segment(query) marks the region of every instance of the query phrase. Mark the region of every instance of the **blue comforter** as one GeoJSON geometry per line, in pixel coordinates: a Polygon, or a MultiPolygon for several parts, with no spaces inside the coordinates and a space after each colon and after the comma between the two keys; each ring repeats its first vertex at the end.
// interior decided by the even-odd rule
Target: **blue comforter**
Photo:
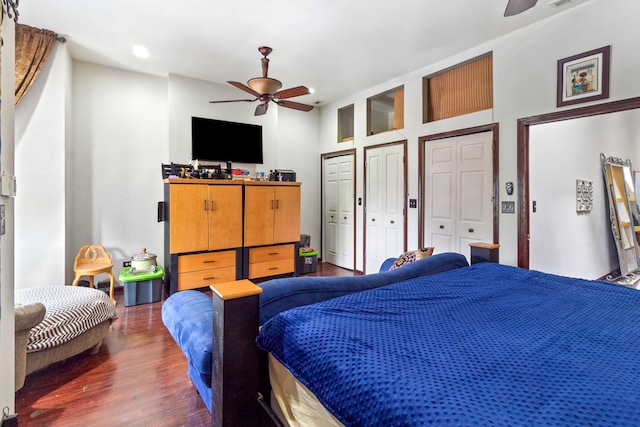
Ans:
{"type": "Polygon", "coordinates": [[[406,281],[287,311],[265,323],[257,339],[258,347],[270,352],[313,392],[326,408],[344,424],[350,426],[485,425],[510,426],[534,426],[640,425],[640,291],[608,283],[567,278],[495,264],[484,263],[430,276],[406,281]]]}

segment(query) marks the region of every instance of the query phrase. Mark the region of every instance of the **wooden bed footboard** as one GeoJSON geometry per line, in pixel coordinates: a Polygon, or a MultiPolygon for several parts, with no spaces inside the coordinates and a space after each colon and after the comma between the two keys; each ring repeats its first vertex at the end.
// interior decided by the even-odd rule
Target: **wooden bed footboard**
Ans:
{"type": "Polygon", "coordinates": [[[268,377],[267,354],[259,350],[255,343],[259,322],[259,295],[263,290],[248,280],[240,280],[211,286],[213,307],[212,380],[212,427],[258,426],[281,427],[282,425],[270,407],[270,389],[268,377]]]}

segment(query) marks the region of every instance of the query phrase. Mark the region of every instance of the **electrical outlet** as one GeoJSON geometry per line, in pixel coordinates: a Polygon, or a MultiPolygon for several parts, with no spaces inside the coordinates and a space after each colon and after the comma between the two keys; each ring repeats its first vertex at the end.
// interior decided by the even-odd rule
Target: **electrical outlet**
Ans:
{"type": "Polygon", "coordinates": [[[131,261],[124,261],[123,264],[123,268],[130,267],[131,265],[131,261]]]}

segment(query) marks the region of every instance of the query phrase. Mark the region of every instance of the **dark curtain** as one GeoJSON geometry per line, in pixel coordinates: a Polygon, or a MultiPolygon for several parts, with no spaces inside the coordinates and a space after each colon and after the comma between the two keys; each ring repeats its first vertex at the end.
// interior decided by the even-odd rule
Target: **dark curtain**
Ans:
{"type": "Polygon", "coordinates": [[[15,31],[15,104],[17,105],[29,89],[37,77],[45,62],[57,38],[57,34],[51,31],[32,27],[20,24],[16,24],[15,31]]]}

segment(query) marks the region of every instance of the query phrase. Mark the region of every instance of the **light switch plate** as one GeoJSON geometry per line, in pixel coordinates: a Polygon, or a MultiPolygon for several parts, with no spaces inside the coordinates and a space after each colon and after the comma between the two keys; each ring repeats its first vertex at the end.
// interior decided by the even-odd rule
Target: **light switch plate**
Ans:
{"type": "Polygon", "coordinates": [[[515,212],[515,202],[513,201],[502,201],[501,204],[501,212],[503,213],[514,214],[515,212]]]}

